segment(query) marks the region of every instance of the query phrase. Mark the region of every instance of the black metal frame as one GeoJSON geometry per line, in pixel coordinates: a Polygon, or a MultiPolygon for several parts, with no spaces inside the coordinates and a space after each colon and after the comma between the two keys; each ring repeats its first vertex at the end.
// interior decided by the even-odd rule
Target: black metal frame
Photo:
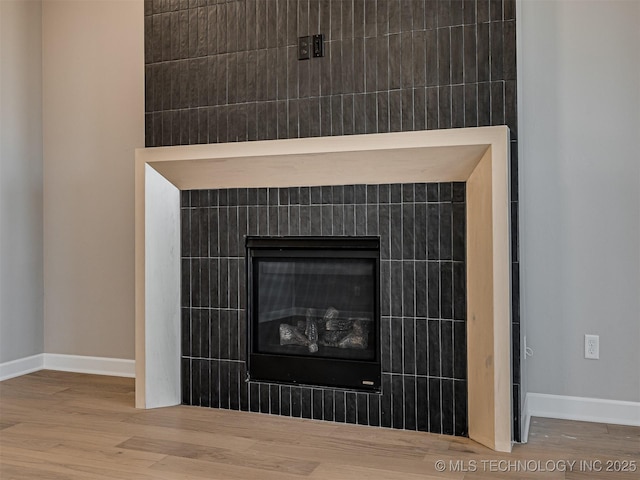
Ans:
{"type": "Polygon", "coordinates": [[[322,386],[374,392],[379,392],[381,388],[380,333],[380,237],[256,237],[248,236],[246,242],[247,316],[249,338],[247,342],[248,375],[249,380],[288,384],[322,386]],[[374,296],[374,319],[376,331],[374,350],[375,360],[353,360],[293,355],[282,355],[261,353],[257,352],[257,338],[254,334],[257,313],[252,301],[258,289],[253,276],[254,261],[261,258],[369,258],[374,260],[375,269],[374,274],[375,287],[374,296]]]}

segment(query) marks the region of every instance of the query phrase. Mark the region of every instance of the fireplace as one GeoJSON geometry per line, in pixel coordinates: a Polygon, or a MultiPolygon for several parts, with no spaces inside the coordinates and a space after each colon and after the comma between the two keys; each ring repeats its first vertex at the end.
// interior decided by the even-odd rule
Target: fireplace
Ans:
{"type": "MultiPolygon", "coordinates": [[[[518,410],[512,407],[510,301],[511,292],[509,234],[509,131],[505,126],[461,129],[392,133],[223,144],[141,149],[136,151],[136,407],[147,408],[175,405],[181,402],[180,371],[180,288],[180,192],[186,190],[318,186],[396,184],[411,182],[466,182],[466,245],[467,333],[468,433],[470,438],[499,451],[511,451],[512,417],[518,410]]],[[[271,413],[278,404],[277,393],[290,392],[290,412],[308,403],[310,394],[314,406],[332,406],[322,389],[264,385],[251,381],[250,399],[259,398],[259,405],[249,405],[250,410],[271,413]]],[[[338,404],[353,414],[367,411],[366,398],[376,397],[374,393],[335,392],[333,408],[338,422],[338,404]]],[[[393,305],[399,305],[392,289],[382,288],[381,305],[386,306],[388,292],[393,305]]],[[[240,363],[231,361],[218,371],[227,379],[240,363]]],[[[220,317],[220,333],[234,320],[223,306],[224,316],[220,317]]],[[[278,216],[263,216],[260,209],[260,221],[268,219],[267,228],[278,228],[278,216]]],[[[244,264],[243,258],[222,258],[220,266],[244,264]]],[[[311,218],[324,218],[330,206],[322,204],[311,218]]],[[[391,389],[402,389],[402,377],[394,374],[391,389]]],[[[267,212],[282,207],[267,205],[267,212]]],[[[311,221],[311,235],[318,225],[311,221]]],[[[393,412],[402,411],[393,403],[393,412]]]]}
{"type": "Polygon", "coordinates": [[[248,376],[250,380],[290,384],[325,386],[379,392],[381,384],[380,350],[379,346],[380,316],[379,298],[380,264],[379,238],[367,237],[288,237],[248,237],[246,243],[248,330],[248,376]]]}

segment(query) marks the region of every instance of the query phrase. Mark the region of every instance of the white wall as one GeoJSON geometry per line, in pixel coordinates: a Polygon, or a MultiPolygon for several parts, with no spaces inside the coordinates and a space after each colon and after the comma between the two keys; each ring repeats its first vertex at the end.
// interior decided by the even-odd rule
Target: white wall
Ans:
{"type": "Polygon", "coordinates": [[[0,363],[43,353],[43,252],[42,229],[43,217],[42,194],[42,71],[41,2],[2,0],[0,4],[0,363]]]}
{"type": "Polygon", "coordinates": [[[526,365],[529,392],[634,401],[640,401],[640,23],[640,5],[639,1],[542,1],[522,0],[519,28],[522,49],[519,59],[520,104],[520,142],[522,315],[526,324],[528,344],[535,352],[526,365]],[[584,333],[600,334],[600,361],[583,359],[584,333]]]}
{"type": "Polygon", "coordinates": [[[44,198],[44,312],[45,352],[51,353],[134,359],[134,148],[144,146],[144,104],[143,1],[68,1],[46,0],[43,7],[43,52],[44,198]]]}

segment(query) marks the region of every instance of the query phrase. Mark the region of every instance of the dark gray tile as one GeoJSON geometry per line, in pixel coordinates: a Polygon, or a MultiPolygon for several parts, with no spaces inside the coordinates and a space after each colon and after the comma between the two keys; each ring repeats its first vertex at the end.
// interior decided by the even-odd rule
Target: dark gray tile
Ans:
{"type": "Polygon", "coordinates": [[[323,389],[323,419],[327,421],[334,421],[334,391],[329,389],[323,389]]]}
{"type": "Polygon", "coordinates": [[[454,413],[455,417],[454,424],[454,435],[462,436],[466,436],[468,431],[467,408],[467,385],[466,381],[454,381],[454,413]]]}
{"type": "Polygon", "coordinates": [[[232,410],[240,410],[240,382],[239,367],[239,363],[235,362],[229,362],[229,408],[232,410]]]}
{"type": "Polygon", "coordinates": [[[417,430],[416,413],[416,377],[414,376],[408,375],[404,377],[404,428],[407,430],[417,430]]]}
{"type": "Polygon", "coordinates": [[[364,393],[357,393],[357,423],[361,425],[368,425],[369,421],[368,402],[368,394],[364,393]]]}
{"type": "Polygon", "coordinates": [[[312,418],[316,420],[322,420],[324,412],[323,405],[323,390],[319,388],[312,388],[312,418]]]}
{"type": "Polygon", "coordinates": [[[291,388],[291,417],[302,417],[302,396],[301,387],[293,386],[291,388]]]}
{"type": "Polygon", "coordinates": [[[260,383],[259,386],[259,397],[260,413],[270,413],[270,384],[260,383]]]}
{"type": "Polygon", "coordinates": [[[391,427],[397,429],[404,429],[404,383],[402,375],[391,375],[392,408],[392,423],[391,427]]]}
{"type": "Polygon", "coordinates": [[[464,322],[453,322],[453,378],[464,380],[467,376],[467,355],[466,326],[464,322]]]}
{"type": "Polygon", "coordinates": [[[260,412],[260,384],[256,383],[250,383],[249,388],[249,410],[252,412],[260,412]]]}
{"type": "Polygon", "coordinates": [[[225,361],[219,361],[219,404],[220,408],[226,409],[230,409],[229,387],[230,379],[229,362],[225,361]]]}
{"type": "Polygon", "coordinates": [[[392,317],[390,322],[391,338],[391,373],[401,374],[403,371],[403,361],[404,357],[403,348],[404,343],[403,322],[401,317],[392,317]]]}
{"type": "Polygon", "coordinates": [[[447,379],[442,379],[441,383],[442,393],[442,433],[448,435],[454,435],[454,401],[453,380],[447,379]]]}
{"type": "Polygon", "coordinates": [[[403,325],[403,372],[401,373],[414,375],[416,372],[416,330],[415,319],[412,317],[402,319],[403,325]]]}
{"type": "Polygon", "coordinates": [[[427,332],[428,342],[428,375],[434,377],[441,377],[440,360],[440,353],[441,349],[440,344],[440,328],[438,320],[428,320],[428,328],[427,332]]]}
{"type": "Polygon", "coordinates": [[[345,392],[345,419],[346,423],[350,423],[353,424],[357,423],[357,397],[356,393],[352,392],[345,392]]]}
{"type": "Polygon", "coordinates": [[[335,411],[334,420],[337,422],[343,423],[346,422],[345,392],[341,390],[336,390],[334,396],[334,413],[335,411]]]}
{"type": "Polygon", "coordinates": [[[441,380],[438,378],[429,378],[428,381],[429,415],[429,431],[432,433],[442,433],[442,423],[441,400],[441,380]]]}

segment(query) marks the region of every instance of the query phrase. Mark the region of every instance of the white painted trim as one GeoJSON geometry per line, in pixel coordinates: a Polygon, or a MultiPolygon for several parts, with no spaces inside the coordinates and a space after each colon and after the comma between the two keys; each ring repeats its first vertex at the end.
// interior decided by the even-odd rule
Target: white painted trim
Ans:
{"type": "Polygon", "coordinates": [[[2,381],[37,371],[43,369],[44,361],[44,354],[37,354],[32,356],[22,358],[0,364],[0,381],[2,381]]]}
{"type": "Polygon", "coordinates": [[[44,354],[44,369],[80,373],[135,378],[135,360],[87,356],[57,354],[44,354]]]}
{"type": "Polygon", "coordinates": [[[564,419],[600,423],[640,426],[640,402],[625,401],[556,395],[533,393],[528,393],[526,402],[527,418],[534,416],[540,417],[564,419]]]}
{"type": "Polygon", "coordinates": [[[0,364],[0,381],[24,375],[45,369],[50,370],[111,376],[135,378],[135,360],[99,357],[45,353],[19,359],[0,364]]]}
{"type": "Polygon", "coordinates": [[[529,394],[525,394],[525,398],[524,403],[523,410],[521,413],[521,443],[527,443],[528,439],[530,424],[531,416],[529,412],[529,394]]]}

